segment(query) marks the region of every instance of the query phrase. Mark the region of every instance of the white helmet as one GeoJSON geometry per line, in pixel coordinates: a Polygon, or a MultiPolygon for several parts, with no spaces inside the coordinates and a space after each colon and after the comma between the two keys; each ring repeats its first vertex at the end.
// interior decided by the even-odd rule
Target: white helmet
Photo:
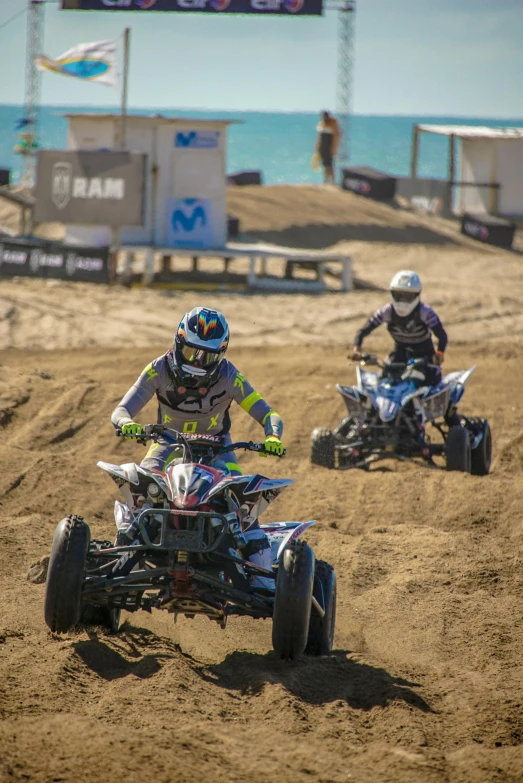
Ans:
{"type": "Polygon", "coordinates": [[[404,317],[410,315],[419,303],[422,288],[421,281],[417,273],[409,270],[402,270],[395,274],[391,281],[389,288],[391,295],[392,306],[398,315],[404,317]]]}

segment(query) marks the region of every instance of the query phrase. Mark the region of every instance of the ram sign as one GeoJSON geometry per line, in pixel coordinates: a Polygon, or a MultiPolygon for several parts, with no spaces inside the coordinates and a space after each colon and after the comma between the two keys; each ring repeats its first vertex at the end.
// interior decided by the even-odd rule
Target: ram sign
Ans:
{"type": "Polygon", "coordinates": [[[227,14],[298,15],[318,16],[322,14],[322,0],[62,0],[62,10],[122,11],[133,11],[147,13],[156,11],[165,12],[181,12],[227,14]]]}
{"type": "Polygon", "coordinates": [[[34,218],[36,222],[57,222],[80,225],[141,226],[143,222],[146,155],[139,153],[108,151],[75,151],[43,150],[38,153],[35,196],[34,218]]]}

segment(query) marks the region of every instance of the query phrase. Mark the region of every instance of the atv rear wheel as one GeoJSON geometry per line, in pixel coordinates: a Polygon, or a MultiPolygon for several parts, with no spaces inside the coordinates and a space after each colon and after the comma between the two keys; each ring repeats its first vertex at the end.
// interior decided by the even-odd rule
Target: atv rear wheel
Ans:
{"type": "Polygon", "coordinates": [[[273,647],[278,656],[284,659],[294,659],[304,652],[307,643],[311,613],[312,598],[314,581],[315,558],[312,550],[304,541],[294,541],[287,545],[280,557],[277,574],[273,618],[272,637],[273,647]]]}
{"type": "Polygon", "coordinates": [[[333,434],[330,430],[323,428],[316,428],[311,435],[311,463],[332,469],[335,467],[335,442],[333,434]]]}
{"type": "Polygon", "coordinates": [[[446,462],[446,469],[450,471],[458,471],[467,473],[471,473],[471,450],[469,432],[464,426],[452,426],[449,430],[445,444],[446,462]]]}
{"type": "Polygon", "coordinates": [[[74,627],[80,618],[81,610],[81,596],[87,555],[90,539],[90,529],[82,517],[70,515],[60,522],[54,534],[47,576],[45,598],[45,622],[53,633],[66,633],[74,627]]]}
{"type": "Polygon", "coordinates": [[[481,441],[476,448],[472,449],[471,454],[471,473],[474,475],[487,475],[490,471],[492,456],[492,434],[488,420],[484,419],[475,420],[482,433],[482,437],[481,441]]]}
{"type": "Polygon", "coordinates": [[[330,653],[333,647],[336,617],[336,597],[337,593],[335,572],[331,565],[323,561],[316,561],[313,595],[326,614],[321,618],[317,611],[313,606],[311,613],[307,643],[305,650],[306,654],[315,656],[324,655],[330,653]]]}

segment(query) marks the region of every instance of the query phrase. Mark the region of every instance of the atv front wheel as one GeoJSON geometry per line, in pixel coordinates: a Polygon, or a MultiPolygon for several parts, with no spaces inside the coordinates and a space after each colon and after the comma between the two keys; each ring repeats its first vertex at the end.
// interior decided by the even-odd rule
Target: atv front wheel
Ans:
{"type": "Polygon", "coordinates": [[[471,473],[471,448],[468,430],[462,426],[452,426],[449,430],[445,444],[446,462],[446,469],[450,471],[458,471],[467,473],[471,473]]]}
{"type": "Polygon", "coordinates": [[[106,606],[101,606],[89,604],[84,604],[81,608],[79,623],[87,627],[100,626],[113,634],[117,634],[119,630],[120,624],[121,610],[118,608],[110,608],[106,606]]]}
{"type": "Polygon", "coordinates": [[[311,463],[332,469],[335,467],[335,442],[333,434],[330,430],[323,428],[317,428],[312,432],[311,439],[311,463]]]}
{"type": "Polygon", "coordinates": [[[488,420],[484,419],[477,419],[473,422],[478,425],[478,429],[482,434],[482,438],[477,447],[472,449],[471,454],[471,473],[474,475],[487,475],[490,471],[492,456],[492,434],[488,420]]]}
{"type": "Polygon", "coordinates": [[[336,617],[336,597],[337,593],[335,572],[331,565],[323,561],[316,561],[313,595],[325,613],[322,618],[313,606],[311,613],[307,643],[305,650],[306,654],[314,656],[324,655],[330,653],[333,647],[336,617]]]}
{"type": "Polygon", "coordinates": [[[54,534],[47,576],[45,598],[45,622],[53,633],[66,633],[74,627],[80,618],[81,610],[81,594],[87,555],[90,539],[90,529],[82,517],[70,515],[60,522],[54,534]]]}
{"type": "Polygon", "coordinates": [[[294,659],[304,652],[307,643],[311,613],[315,563],[314,552],[304,541],[294,541],[287,545],[280,557],[277,574],[273,618],[272,637],[273,647],[278,656],[284,659],[294,659]]]}

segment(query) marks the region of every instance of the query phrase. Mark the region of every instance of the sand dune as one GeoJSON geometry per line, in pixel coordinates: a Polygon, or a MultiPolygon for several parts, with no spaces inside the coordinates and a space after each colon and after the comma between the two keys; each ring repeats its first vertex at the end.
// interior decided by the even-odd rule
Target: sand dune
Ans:
{"type": "MultiPolygon", "coordinates": [[[[523,779],[523,701],[521,603],[523,595],[523,447],[519,381],[523,381],[523,288],[519,256],[463,241],[453,224],[434,222],[326,189],[250,188],[231,193],[231,202],[249,234],[273,241],[305,237],[349,250],[358,275],[384,287],[398,267],[415,267],[424,279],[427,300],[440,312],[449,329],[448,371],[477,364],[462,405],[465,412],[489,417],[494,432],[494,471],[483,478],[389,462],[368,472],[335,473],[309,465],[308,442],[313,426],[334,424],[343,413],[334,384],[353,380],[344,352],[361,320],[387,297],[379,292],[301,296],[194,295],[30,282],[0,282],[0,529],[2,602],[0,624],[0,780],[63,781],[189,781],[287,783],[477,783],[523,779]],[[43,586],[25,579],[30,566],[48,553],[55,524],[69,512],[84,514],[95,537],[112,537],[113,485],[95,462],[140,460],[143,449],[113,437],[109,412],[145,364],[168,347],[178,318],[189,307],[203,302],[220,308],[229,316],[233,335],[230,357],[284,417],[288,458],[276,464],[242,457],[243,469],[292,476],[296,483],[273,504],[265,519],[318,519],[308,538],[320,557],[330,560],[337,570],[340,591],[335,652],[326,658],[283,664],[271,652],[268,621],[232,620],[224,632],[203,617],[172,624],[171,615],[130,614],[119,637],[96,630],[52,638],[43,622],[43,586]],[[439,241],[426,239],[429,229],[439,241]]],[[[259,427],[237,408],[232,431],[241,437],[258,438],[259,427]]],[[[386,332],[369,339],[369,347],[384,353],[389,344],[386,332]]],[[[152,405],[140,417],[145,423],[156,416],[152,405]]]]}

